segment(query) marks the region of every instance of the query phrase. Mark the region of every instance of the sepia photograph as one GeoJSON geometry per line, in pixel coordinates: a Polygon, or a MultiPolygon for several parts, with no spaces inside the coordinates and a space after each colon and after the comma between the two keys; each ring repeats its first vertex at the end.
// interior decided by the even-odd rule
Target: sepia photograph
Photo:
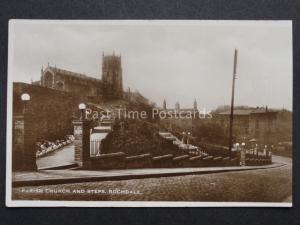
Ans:
{"type": "Polygon", "coordinates": [[[184,20],[9,20],[8,52],[6,180],[6,206],[13,207],[75,206],[80,207],[250,207],[292,207],[293,111],[293,58],[292,21],[184,20]]]}

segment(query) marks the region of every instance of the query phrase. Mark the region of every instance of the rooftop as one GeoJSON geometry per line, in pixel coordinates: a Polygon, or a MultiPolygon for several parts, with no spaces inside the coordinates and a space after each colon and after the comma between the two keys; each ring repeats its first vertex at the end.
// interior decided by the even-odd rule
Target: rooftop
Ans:
{"type": "MultiPolygon", "coordinates": [[[[248,115],[253,114],[268,113],[272,113],[277,112],[277,110],[265,108],[266,107],[259,107],[261,108],[249,109],[234,109],[234,110],[233,114],[236,115],[248,115]]],[[[230,110],[225,111],[217,114],[220,115],[230,115],[230,110]]]]}
{"type": "Polygon", "coordinates": [[[56,73],[62,74],[67,76],[74,77],[81,79],[87,80],[95,82],[101,82],[101,80],[99,79],[94,78],[90,76],[88,76],[84,74],[74,72],[59,68],[51,66],[49,66],[44,70],[46,71],[47,69],[51,70],[56,73]]]}
{"type": "Polygon", "coordinates": [[[194,108],[178,108],[180,109],[172,108],[163,109],[165,108],[157,108],[161,111],[172,112],[176,113],[174,112],[191,112],[198,111],[198,109],[195,110],[194,108]]]}

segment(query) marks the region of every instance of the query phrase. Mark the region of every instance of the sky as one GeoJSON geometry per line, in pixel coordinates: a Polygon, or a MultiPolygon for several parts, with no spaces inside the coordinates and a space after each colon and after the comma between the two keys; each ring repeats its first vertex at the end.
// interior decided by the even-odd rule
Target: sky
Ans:
{"type": "Polygon", "coordinates": [[[41,69],[49,64],[64,69],[85,74],[89,76],[101,79],[102,54],[117,54],[122,56],[122,62],[124,89],[137,90],[158,106],[162,106],[163,100],[166,99],[167,107],[173,108],[177,100],[182,108],[192,107],[194,99],[198,100],[198,108],[211,110],[220,105],[230,105],[233,67],[234,49],[238,49],[237,74],[235,97],[235,105],[264,106],[271,108],[283,108],[292,109],[292,85],[293,77],[292,54],[292,23],[288,21],[68,21],[12,20],[9,26],[9,74],[13,81],[29,83],[40,79],[41,69]]]}

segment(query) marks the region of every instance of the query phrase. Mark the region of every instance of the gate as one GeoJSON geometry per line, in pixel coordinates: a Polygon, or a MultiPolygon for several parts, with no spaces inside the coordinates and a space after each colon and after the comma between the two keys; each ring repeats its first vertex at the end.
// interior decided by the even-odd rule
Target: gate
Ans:
{"type": "Polygon", "coordinates": [[[100,155],[101,153],[101,140],[97,139],[93,140],[90,140],[90,157],[95,157],[100,155]]]}

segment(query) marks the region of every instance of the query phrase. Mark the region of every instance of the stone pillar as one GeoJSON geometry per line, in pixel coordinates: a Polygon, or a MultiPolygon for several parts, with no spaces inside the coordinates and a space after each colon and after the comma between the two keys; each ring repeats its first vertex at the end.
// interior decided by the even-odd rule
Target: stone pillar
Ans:
{"type": "Polygon", "coordinates": [[[32,171],[37,171],[36,158],[36,145],[35,147],[36,142],[34,132],[34,125],[33,127],[34,120],[32,116],[28,115],[15,115],[13,119],[13,139],[12,160],[12,164],[13,170],[32,171]]]}
{"type": "Polygon", "coordinates": [[[33,171],[37,170],[36,157],[36,132],[34,124],[38,122],[36,120],[34,116],[34,115],[28,113],[26,114],[25,115],[24,126],[25,130],[24,135],[24,154],[23,159],[24,157],[23,164],[23,170],[32,171],[33,169],[33,171]]]}
{"type": "Polygon", "coordinates": [[[90,162],[90,130],[91,120],[77,120],[73,121],[74,130],[74,134],[75,156],[75,161],[80,167],[85,168],[89,168],[90,162]]]}
{"type": "Polygon", "coordinates": [[[21,170],[23,166],[24,145],[24,116],[22,115],[16,115],[18,116],[13,116],[13,126],[12,130],[13,134],[12,147],[12,170],[21,170]]]}

